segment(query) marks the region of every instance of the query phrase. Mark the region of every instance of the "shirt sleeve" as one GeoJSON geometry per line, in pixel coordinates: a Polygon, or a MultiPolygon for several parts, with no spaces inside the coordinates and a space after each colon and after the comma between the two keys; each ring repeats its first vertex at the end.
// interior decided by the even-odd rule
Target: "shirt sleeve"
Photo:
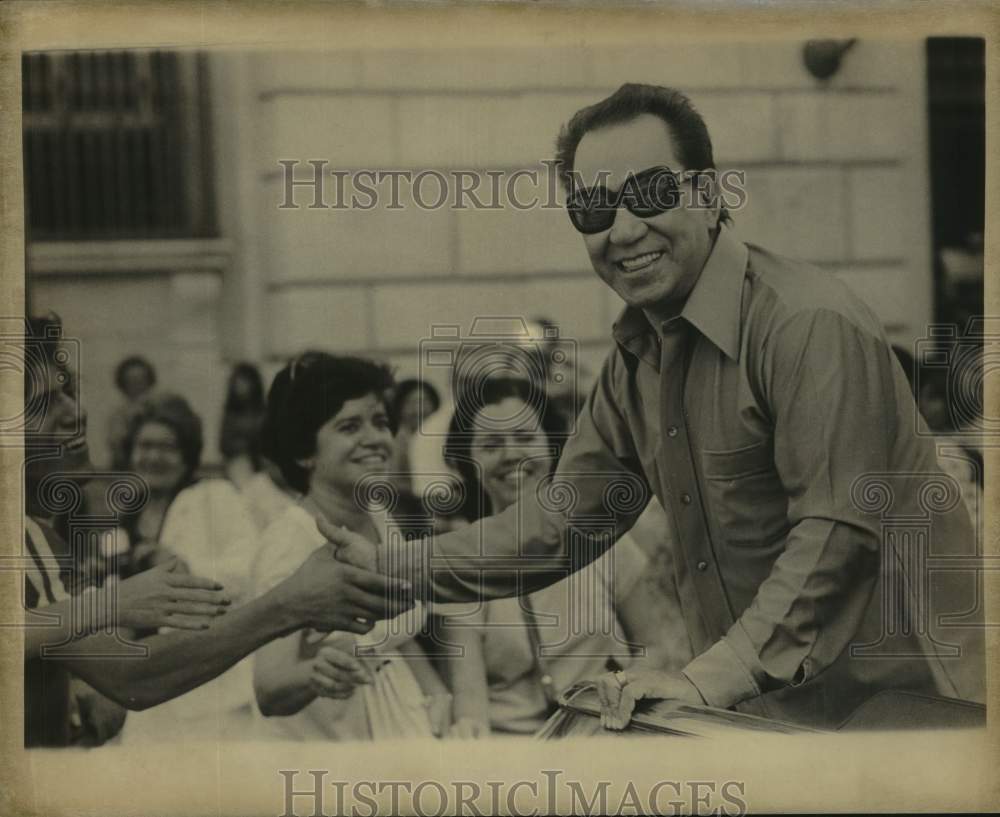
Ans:
{"type": "Polygon", "coordinates": [[[617,350],[611,351],[577,419],[576,428],[567,441],[554,475],[501,513],[453,532],[415,542],[394,544],[382,550],[380,570],[411,581],[419,597],[439,602],[455,602],[508,597],[548,586],[597,559],[630,527],[648,502],[649,490],[630,432],[614,397],[625,374],[617,350]]]}
{"type": "Polygon", "coordinates": [[[725,636],[683,670],[709,705],[725,707],[776,688],[809,682],[836,660],[860,627],[879,575],[881,536],[876,517],[865,514],[851,499],[852,484],[863,474],[886,472],[898,426],[899,408],[890,349],[880,335],[831,310],[819,309],[789,317],[772,335],[760,359],[760,379],[774,425],[774,463],[788,499],[789,530],[784,549],[752,602],[725,636]]]}

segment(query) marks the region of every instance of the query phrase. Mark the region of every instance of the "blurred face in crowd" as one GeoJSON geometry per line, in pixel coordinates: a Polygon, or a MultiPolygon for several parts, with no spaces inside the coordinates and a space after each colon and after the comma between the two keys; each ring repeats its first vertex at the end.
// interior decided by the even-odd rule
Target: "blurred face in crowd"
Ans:
{"type": "Polygon", "coordinates": [[[419,429],[422,419],[429,417],[436,411],[436,401],[432,394],[427,390],[421,387],[413,390],[405,397],[401,404],[399,422],[400,430],[405,430],[413,434],[419,429]]]}
{"type": "MultiPolygon", "coordinates": [[[[718,208],[695,209],[692,192],[694,181],[681,181],[682,201],[680,205],[661,214],[645,218],[634,215],[623,205],[618,209],[613,226],[604,232],[583,236],[594,270],[628,305],[649,311],[664,318],[677,314],[697,280],[712,248],[712,234],[718,219],[718,208]]],[[[618,192],[631,174],[664,165],[676,172],[687,170],[679,160],[667,124],[655,115],[643,114],[627,122],[604,127],[588,132],[579,143],[574,162],[583,184],[589,186],[596,184],[602,173],[610,175],[604,183],[610,192],[618,192]]]]}
{"type": "Polygon", "coordinates": [[[369,474],[384,472],[390,459],[394,441],[385,404],[380,396],[370,395],[346,401],[340,411],[323,425],[317,432],[315,455],[299,463],[310,471],[310,492],[319,490],[332,492],[346,498],[353,498],[356,483],[369,474]]]}
{"type": "Polygon", "coordinates": [[[136,436],[133,446],[131,464],[132,470],[144,479],[153,493],[167,493],[176,489],[184,478],[187,470],[177,433],[169,426],[155,421],[143,423],[136,436]]]}
{"type": "Polygon", "coordinates": [[[79,403],[72,374],[47,362],[35,378],[31,379],[25,396],[28,410],[25,420],[26,480],[33,485],[51,473],[71,473],[91,470],[91,466],[86,438],[86,415],[79,403]],[[53,457],[38,457],[47,449],[59,452],[53,457]]]}
{"type": "Polygon", "coordinates": [[[137,364],[126,367],[122,376],[122,389],[125,395],[131,400],[136,400],[148,391],[152,386],[152,381],[145,366],[137,364]]]}
{"type": "Polygon", "coordinates": [[[478,467],[483,487],[490,499],[495,514],[515,502],[523,486],[537,481],[549,473],[553,464],[545,449],[548,441],[545,431],[540,426],[537,413],[518,397],[508,397],[480,410],[474,418],[474,434],[469,453],[478,467]]]}
{"type": "Polygon", "coordinates": [[[234,378],[231,388],[233,396],[239,400],[246,401],[254,394],[254,385],[250,378],[246,376],[241,375],[234,378]]]}

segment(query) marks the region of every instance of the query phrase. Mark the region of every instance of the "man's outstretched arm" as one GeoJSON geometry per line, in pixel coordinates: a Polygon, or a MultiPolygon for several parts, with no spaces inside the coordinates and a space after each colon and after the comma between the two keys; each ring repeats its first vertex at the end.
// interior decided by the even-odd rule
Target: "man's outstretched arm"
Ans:
{"type": "Polygon", "coordinates": [[[213,679],[265,643],[304,627],[365,633],[371,629],[375,620],[394,617],[413,606],[412,595],[405,583],[336,561],[328,545],[317,549],[298,571],[271,591],[217,619],[210,629],[194,632],[173,632],[156,635],[140,642],[150,650],[147,658],[114,657],[121,645],[109,635],[92,636],[75,643],[74,650],[86,649],[88,656],[60,659],[54,655],[42,660],[63,660],[68,667],[101,693],[129,709],[142,709],[167,701],[213,679]]]}
{"type": "Polygon", "coordinates": [[[443,535],[378,548],[351,532],[320,522],[320,530],[338,549],[338,558],[410,581],[418,598],[442,602],[463,602],[520,595],[554,583],[595,560],[634,524],[650,497],[631,433],[614,397],[625,374],[617,349],[610,354],[577,420],[577,429],[567,442],[553,478],[541,482],[537,492],[529,488],[514,505],[499,514],[443,535]]]}

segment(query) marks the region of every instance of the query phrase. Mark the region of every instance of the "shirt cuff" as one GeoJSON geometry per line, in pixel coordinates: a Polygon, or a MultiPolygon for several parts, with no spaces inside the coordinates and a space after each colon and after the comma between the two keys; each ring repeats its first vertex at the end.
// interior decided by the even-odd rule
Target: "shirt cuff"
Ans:
{"type": "Polygon", "coordinates": [[[757,679],[738,653],[738,646],[750,647],[749,641],[740,627],[734,627],[728,634],[692,661],[681,671],[695,687],[709,706],[727,708],[748,698],[759,696],[763,692],[757,679]],[[744,639],[746,644],[733,643],[744,639]]]}

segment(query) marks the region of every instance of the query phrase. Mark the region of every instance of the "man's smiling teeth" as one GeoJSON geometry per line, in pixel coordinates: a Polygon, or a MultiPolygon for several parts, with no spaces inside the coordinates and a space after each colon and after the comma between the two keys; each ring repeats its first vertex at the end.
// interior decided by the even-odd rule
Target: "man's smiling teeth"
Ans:
{"type": "Polygon", "coordinates": [[[662,256],[663,252],[651,252],[618,262],[618,265],[626,271],[629,272],[637,270],[649,265],[657,260],[662,256]]]}

